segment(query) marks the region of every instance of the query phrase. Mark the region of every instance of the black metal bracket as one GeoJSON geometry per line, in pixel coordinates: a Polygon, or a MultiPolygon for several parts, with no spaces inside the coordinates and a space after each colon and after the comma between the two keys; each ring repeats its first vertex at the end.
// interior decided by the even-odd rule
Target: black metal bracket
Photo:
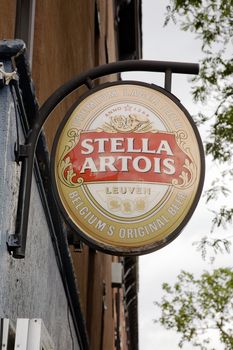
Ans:
{"type": "Polygon", "coordinates": [[[21,144],[19,145],[15,144],[15,152],[14,150],[15,155],[15,159],[17,163],[21,162],[23,159],[24,158],[30,157],[29,156],[30,150],[30,146],[26,144],[21,144]]]}
{"type": "Polygon", "coordinates": [[[83,85],[86,85],[90,90],[93,86],[93,80],[107,75],[132,71],[142,71],[161,72],[165,73],[165,89],[171,92],[171,82],[173,73],[184,74],[189,74],[196,75],[199,71],[199,65],[194,63],[169,62],[159,61],[135,60],[121,61],[104,65],[97,67],[77,76],[63,85],[55,91],[35,114],[34,122],[29,131],[25,140],[25,144],[20,146],[16,153],[16,161],[22,162],[21,171],[19,193],[17,214],[16,221],[16,230],[14,235],[10,235],[7,242],[8,248],[14,258],[24,258],[25,254],[30,203],[31,186],[35,152],[39,135],[44,124],[50,114],[58,104],[69,94],[83,85]]]}
{"type": "Polygon", "coordinates": [[[12,250],[20,247],[20,245],[19,236],[15,234],[10,234],[12,235],[9,235],[7,242],[7,244],[8,250],[12,250]]]}

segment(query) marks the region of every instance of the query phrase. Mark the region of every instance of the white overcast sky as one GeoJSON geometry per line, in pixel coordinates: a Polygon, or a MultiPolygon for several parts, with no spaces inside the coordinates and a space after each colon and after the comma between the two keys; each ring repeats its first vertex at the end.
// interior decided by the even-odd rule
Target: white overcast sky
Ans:
{"type": "MultiPolygon", "coordinates": [[[[205,270],[209,270],[221,266],[232,266],[231,261],[231,256],[227,254],[223,255],[219,254],[212,265],[206,261],[203,261],[200,253],[196,251],[193,242],[199,240],[206,234],[210,232],[211,224],[211,217],[210,209],[213,209],[214,203],[211,203],[207,208],[204,197],[200,202],[192,218],[186,227],[177,239],[164,248],[151,254],[140,257],[139,262],[139,328],[140,350],[179,350],[178,343],[179,336],[173,332],[165,330],[161,326],[153,324],[153,319],[159,316],[159,310],[153,305],[153,301],[161,299],[162,293],[161,286],[163,282],[167,282],[174,283],[178,274],[182,270],[186,270],[199,275],[205,270]]],[[[201,43],[192,34],[183,32],[178,27],[173,24],[163,27],[164,17],[168,0],[142,0],[143,32],[143,59],[198,63],[202,56],[201,49],[201,43]]],[[[191,115],[196,113],[200,109],[210,111],[213,107],[212,103],[202,106],[198,106],[193,103],[191,93],[191,84],[187,75],[177,75],[173,75],[172,86],[172,92],[180,99],[182,104],[187,108],[191,115]]],[[[154,83],[163,86],[164,77],[162,73],[128,73],[125,78],[145,81],[154,83]]],[[[212,180],[217,174],[217,167],[209,160],[207,160],[207,171],[205,185],[205,190],[209,187],[212,180]]],[[[229,231],[224,233],[222,229],[212,234],[213,237],[220,236],[222,232],[229,237],[229,231]]],[[[197,349],[189,345],[183,346],[183,350],[197,349]]],[[[206,133],[203,128],[199,132],[204,140],[206,133]]],[[[218,350],[222,349],[221,345],[217,345],[215,341],[218,350]]]]}

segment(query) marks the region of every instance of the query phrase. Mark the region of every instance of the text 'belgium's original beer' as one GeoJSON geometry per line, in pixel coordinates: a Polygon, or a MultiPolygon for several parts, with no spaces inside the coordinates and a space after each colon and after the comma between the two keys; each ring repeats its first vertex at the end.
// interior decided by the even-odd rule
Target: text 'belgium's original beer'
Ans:
{"type": "Polygon", "coordinates": [[[203,184],[204,170],[203,149],[197,129],[188,113],[175,97],[161,88],[151,85],[135,82],[119,82],[100,86],[79,100],[65,118],[57,133],[52,153],[52,171],[56,197],[67,221],[86,242],[99,249],[109,253],[126,255],[147,253],[160,248],[175,238],[181,231],[191,216],[197,204],[203,184]]]}

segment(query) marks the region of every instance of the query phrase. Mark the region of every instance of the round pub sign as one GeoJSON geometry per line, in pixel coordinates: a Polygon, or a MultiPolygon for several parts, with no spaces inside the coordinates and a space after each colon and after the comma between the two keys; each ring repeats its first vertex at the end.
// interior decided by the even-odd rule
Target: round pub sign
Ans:
{"type": "Polygon", "coordinates": [[[174,96],[157,86],[136,82],[119,82],[100,86],[84,96],[72,108],[64,119],[56,135],[52,153],[52,173],[56,198],[67,221],[86,243],[107,253],[122,255],[138,255],[148,253],[160,248],[172,241],[182,230],[192,215],[199,199],[203,183],[204,173],[204,160],[202,144],[197,130],[189,114],[174,96]]]}

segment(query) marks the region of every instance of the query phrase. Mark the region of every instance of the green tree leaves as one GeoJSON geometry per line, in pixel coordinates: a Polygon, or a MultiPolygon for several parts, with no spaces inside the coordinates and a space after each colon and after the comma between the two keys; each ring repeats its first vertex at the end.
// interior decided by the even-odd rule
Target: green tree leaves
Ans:
{"type": "MultiPolygon", "coordinates": [[[[182,30],[193,32],[201,41],[202,45],[203,57],[200,63],[200,75],[193,79],[193,94],[194,100],[201,102],[202,109],[196,117],[196,123],[208,125],[208,133],[205,143],[206,152],[214,160],[225,165],[225,169],[221,174],[220,178],[216,178],[211,187],[206,193],[207,201],[217,201],[219,192],[226,197],[230,191],[226,179],[233,180],[233,169],[232,165],[233,153],[233,61],[232,57],[233,29],[233,0],[169,0],[165,22],[165,26],[171,21],[178,24],[182,30]],[[207,113],[209,103],[213,108],[212,114],[207,113]]],[[[209,272],[205,272],[197,279],[190,273],[183,271],[178,275],[176,283],[172,286],[167,283],[163,284],[164,295],[161,301],[154,304],[162,311],[160,317],[155,320],[166,328],[176,330],[180,335],[179,347],[183,347],[186,342],[190,342],[193,346],[203,350],[217,350],[211,341],[212,332],[217,335],[226,350],[233,350],[233,270],[229,268],[222,268],[209,272]]],[[[207,249],[210,245],[215,251],[229,251],[230,244],[228,238],[224,239],[220,238],[214,239],[204,237],[200,242],[196,243],[204,258],[207,249]]],[[[220,226],[226,228],[233,218],[233,209],[224,205],[217,212],[213,210],[212,230],[220,226]]]]}
{"type": "Polygon", "coordinates": [[[233,327],[231,326],[233,321],[233,273],[232,269],[226,268],[215,269],[212,273],[207,272],[203,273],[200,278],[196,278],[190,273],[183,271],[178,275],[176,283],[172,286],[166,283],[163,284],[163,290],[165,294],[160,302],[155,302],[155,305],[160,308],[161,316],[154,322],[158,322],[167,329],[172,329],[178,332],[181,336],[179,346],[181,349],[186,342],[191,342],[193,346],[203,350],[213,349],[210,340],[211,330],[215,330],[217,333],[221,342],[226,350],[232,350],[233,346],[233,327]]]}
{"type": "Polygon", "coordinates": [[[204,57],[201,61],[200,75],[193,79],[194,83],[193,94],[195,100],[205,103],[209,103],[210,99],[214,99],[216,106],[215,112],[212,116],[208,116],[203,112],[199,114],[199,123],[209,119],[213,119],[213,123],[210,132],[210,141],[206,145],[207,154],[212,154],[215,160],[225,161],[229,160],[232,155],[232,146],[233,138],[232,134],[233,122],[233,109],[232,105],[233,99],[233,65],[232,52],[233,24],[233,1],[231,0],[172,0],[167,8],[167,14],[165,24],[172,20],[179,23],[182,30],[194,32],[201,41],[204,57]]]}
{"type": "MultiPolygon", "coordinates": [[[[200,74],[193,79],[193,94],[194,100],[201,102],[203,108],[195,118],[198,124],[203,124],[208,123],[208,134],[205,141],[204,139],[206,154],[211,156],[213,160],[223,164],[227,164],[228,168],[224,176],[228,175],[231,182],[233,178],[232,160],[233,156],[233,61],[232,57],[233,51],[233,0],[170,0],[167,10],[165,25],[172,21],[178,24],[182,30],[193,32],[201,41],[202,45],[203,57],[200,62],[200,74]],[[212,115],[207,112],[209,104],[213,110],[212,115]]],[[[230,208],[223,207],[218,214],[215,213],[212,226],[217,227],[221,224],[229,223],[233,216],[233,210],[230,208]]],[[[215,186],[214,197],[221,193],[226,194],[221,190],[225,187],[221,185],[215,186]]],[[[208,195],[207,200],[212,196],[208,195]]]]}
{"type": "Polygon", "coordinates": [[[165,21],[165,26],[171,19],[175,22],[178,20],[182,30],[194,32],[201,39],[203,50],[212,47],[217,43],[221,43],[224,47],[230,42],[233,32],[233,17],[232,0],[171,0],[169,5],[167,7],[167,15],[165,21]]]}

